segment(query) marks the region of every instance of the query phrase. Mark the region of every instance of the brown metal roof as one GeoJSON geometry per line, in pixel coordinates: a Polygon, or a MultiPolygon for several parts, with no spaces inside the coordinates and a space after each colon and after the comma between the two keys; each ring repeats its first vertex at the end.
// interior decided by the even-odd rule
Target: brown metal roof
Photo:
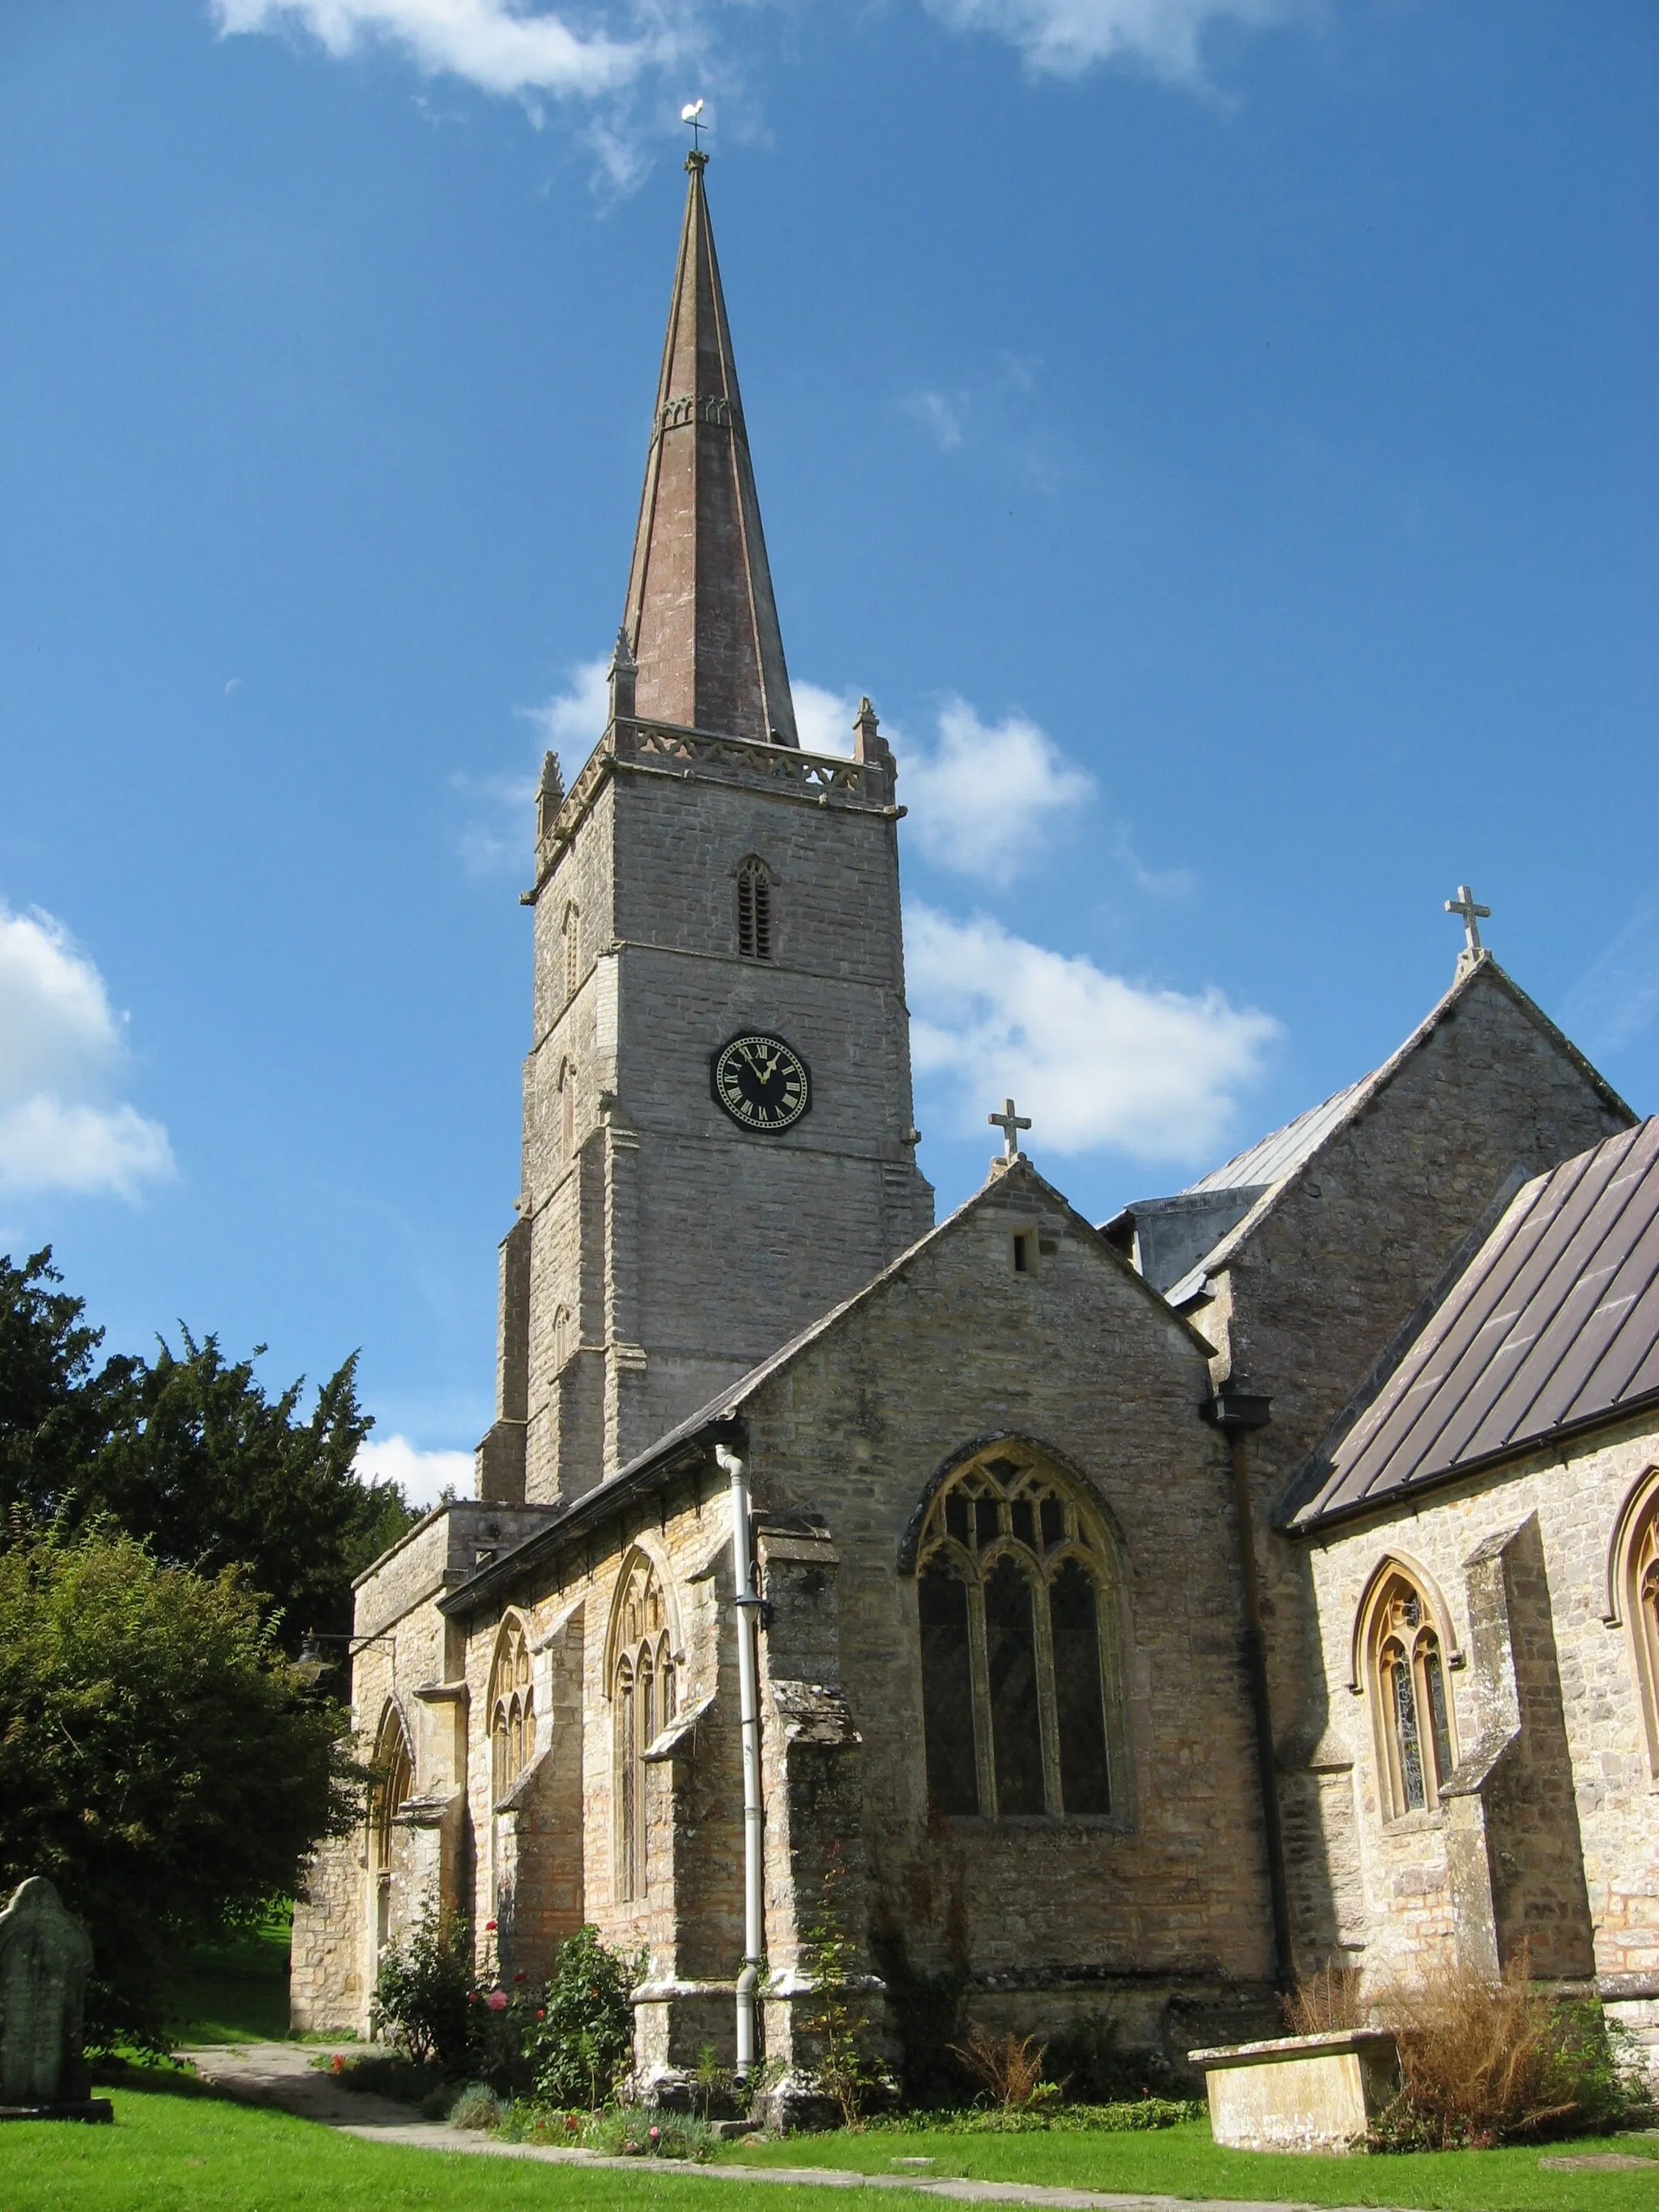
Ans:
{"type": "Polygon", "coordinates": [[[1315,1496],[1291,1516],[1291,1526],[1305,1528],[1334,1516],[1355,1511],[1630,1408],[1659,1393],[1659,1116],[1613,1137],[1525,1184],[1408,1348],[1372,1402],[1322,1455],[1324,1476],[1315,1496]]]}

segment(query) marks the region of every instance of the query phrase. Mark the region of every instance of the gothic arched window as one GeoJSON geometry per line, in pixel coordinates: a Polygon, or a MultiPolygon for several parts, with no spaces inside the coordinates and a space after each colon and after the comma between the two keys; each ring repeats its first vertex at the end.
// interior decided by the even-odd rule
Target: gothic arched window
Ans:
{"type": "Polygon", "coordinates": [[[740,957],[769,962],[773,957],[774,932],[771,873],[763,861],[752,854],[741,862],[737,872],[738,946],[740,957]]]}
{"type": "Polygon", "coordinates": [[[620,1902],[644,1898],[647,1886],[646,1749],[675,1714],[676,1686],[666,1604],[656,1568],[642,1553],[635,1553],[625,1567],[614,1609],[611,1647],[611,1690],[613,1714],[613,1778],[615,1893],[620,1902]]]}
{"type": "Polygon", "coordinates": [[[374,1886],[376,1954],[384,1949],[393,1936],[393,1881],[396,1869],[394,1820],[413,1790],[414,1768],[409,1738],[397,1706],[389,1700],[381,1717],[371,1763],[374,1778],[370,1811],[371,1847],[374,1886]]]}
{"type": "Polygon", "coordinates": [[[553,1353],[553,1367],[556,1373],[562,1369],[575,1346],[570,1310],[562,1304],[555,1311],[552,1326],[553,1353]]]}
{"type": "Polygon", "coordinates": [[[1438,1808],[1441,1789],[1455,1763],[1452,1716],[1441,1636],[1424,1592],[1411,1575],[1392,1563],[1369,1598],[1365,1633],[1367,1682],[1375,1718],[1383,1818],[1393,1819],[1438,1808]]]}
{"type": "Polygon", "coordinates": [[[1621,1610],[1628,1621],[1652,1775],[1659,1782],[1659,1472],[1650,1468],[1627,1499],[1614,1540],[1612,1601],[1607,1618],[1615,1621],[1621,1610]]]}
{"type": "Polygon", "coordinates": [[[493,1802],[498,1802],[508,1794],[533,1755],[535,1738],[534,1701],[531,1657],[523,1625],[515,1616],[510,1616],[502,1625],[490,1679],[488,1708],[490,1717],[493,1802]]]}
{"type": "Polygon", "coordinates": [[[927,1795],[933,1813],[994,1817],[1106,1815],[1117,1808],[1127,1759],[1120,1717],[1116,1559],[1109,1528],[1077,1485],[1024,1446],[1003,1443],[954,1473],[930,1504],[917,1551],[927,1795]]]}

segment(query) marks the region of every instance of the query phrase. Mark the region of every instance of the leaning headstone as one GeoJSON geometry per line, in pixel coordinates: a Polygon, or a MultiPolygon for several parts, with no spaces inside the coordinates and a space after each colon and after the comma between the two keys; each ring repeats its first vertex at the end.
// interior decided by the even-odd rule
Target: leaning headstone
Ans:
{"type": "Polygon", "coordinates": [[[89,2079],[82,2046],[85,1990],[93,1957],[91,1942],[81,1925],[65,1909],[52,1882],[36,1875],[23,1881],[0,1916],[0,2118],[64,2118],[106,2122],[113,2118],[110,2100],[88,2096],[89,2079]]]}

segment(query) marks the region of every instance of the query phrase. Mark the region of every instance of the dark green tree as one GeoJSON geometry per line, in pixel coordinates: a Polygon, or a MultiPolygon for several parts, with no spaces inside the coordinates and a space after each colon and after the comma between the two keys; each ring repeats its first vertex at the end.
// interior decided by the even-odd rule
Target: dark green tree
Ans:
{"type": "Polygon", "coordinates": [[[105,1515],[149,1545],[158,1562],[213,1572],[240,1563],[290,1651],[308,1627],[340,1633],[351,1626],[351,1578],[416,1519],[396,1484],[360,1482],[352,1463],[373,1423],[356,1402],[355,1353],[320,1389],[308,1416],[301,1407],[303,1380],[268,1399],[248,1359],[228,1359],[214,1334],[198,1340],[181,1325],[179,1350],[161,1340],[152,1361],[122,1355],[95,1364],[103,1333],[86,1325],[83,1301],[61,1291],[48,1248],[16,1266],[0,1259],[0,1505],[69,1529],[105,1515]]]}
{"type": "Polygon", "coordinates": [[[186,1946],[258,1914],[274,1896],[292,1893],[301,1859],[322,1835],[344,1831],[360,1814],[362,1776],[343,1743],[346,1714],[311,1693],[281,1650],[237,1568],[210,1577],[160,1564],[141,1543],[105,1522],[70,1532],[32,1527],[17,1513],[0,1558],[0,1891],[33,1873],[49,1875],[89,1931],[96,1953],[88,2021],[94,2045],[160,2035],[164,1981],[186,1946]]]}

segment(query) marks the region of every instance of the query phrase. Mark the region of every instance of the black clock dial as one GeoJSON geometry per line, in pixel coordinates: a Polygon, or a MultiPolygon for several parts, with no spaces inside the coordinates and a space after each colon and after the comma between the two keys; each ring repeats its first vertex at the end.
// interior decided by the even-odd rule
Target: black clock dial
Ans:
{"type": "Polygon", "coordinates": [[[771,1132],[785,1129],[797,1122],[811,1108],[811,1079],[805,1064],[788,1044],[774,1036],[746,1032],[732,1038],[712,1056],[711,1079],[714,1098],[730,1117],[746,1129],[771,1132]]]}

